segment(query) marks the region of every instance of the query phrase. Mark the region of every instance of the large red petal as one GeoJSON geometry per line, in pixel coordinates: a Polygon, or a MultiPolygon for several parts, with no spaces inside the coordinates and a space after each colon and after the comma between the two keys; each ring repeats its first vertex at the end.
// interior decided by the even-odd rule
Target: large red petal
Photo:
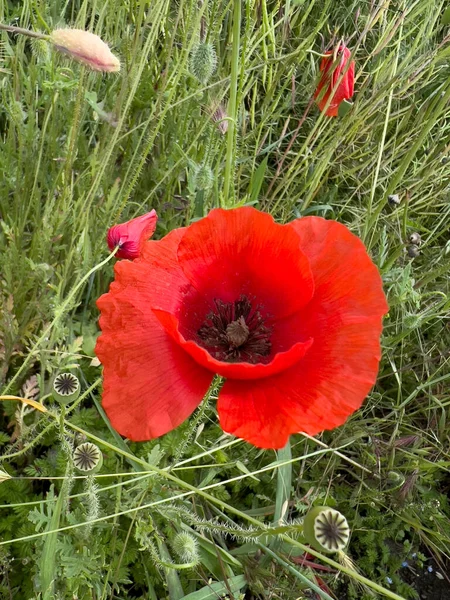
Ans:
{"type": "Polygon", "coordinates": [[[210,353],[192,340],[186,340],[180,331],[178,319],[173,315],[168,312],[159,310],[154,310],[155,315],[168,333],[198,364],[215,373],[224,377],[242,380],[249,380],[260,379],[271,376],[284,370],[290,367],[299,361],[306,353],[314,342],[311,337],[304,342],[298,341],[290,345],[289,349],[275,353],[271,361],[266,364],[260,363],[254,364],[243,362],[236,362],[236,363],[220,361],[212,357],[210,353]]]}
{"type": "Polygon", "coordinates": [[[381,353],[379,340],[382,328],[382,317],[388,309],[378,271],[367,254],[363,243],[343,225],[315,217],[305,217],[290,224],[300,236],[302,249],[308,257],[315,280],[315,297],[302,312],[277,324],[287,332],[293,329],[314,338],[313,346],[296,365],[275,376],[260,381],[250,382],[228,380],[219,394],[218,411],[223,429],[260,447],[279,448],[285,444],[290,434],[301,431],[314,435],[325,429],[331,429],[340,425],[359,407],[375,382],[381,353]]]}
{"type": "Polygon", "coordinates": [[[250,207],[244,207],[233,210],[215,209],[208,216],[191,225],[181,240],[178,251],[179,263],[186,276],[199,293],[213,301],[216,297],[225,302],[233,302],[242,295],[256,299],[266,313],[277,319],[294,313],[307,304],[313,295],[314,285],[307,259],[300,249],[298,236],[290,226],[276,224],[271,216],[250,207]]]}
{"type": "Polygon", "coordinates": [[[176,251],[184,230],[176,230],[160,241],[147,243],[143,251],[143,257],[132,262],[120,262],[115,265],[116,280],[111,286],[110,291],[98,300],[98,306],[101,311],[100,324],[102,331],[96,346],[96,352],[104,368],[103,406],[115,429],[124,436],[136,441],[147,440],[164,434],[181,424],[201,402],[212,380],[211,373],[199,365],[170,338],[150,309],[155,305],[167,310],[174,310],[184,286],[188,285],[184,276],[178,266],[176,251]]]}

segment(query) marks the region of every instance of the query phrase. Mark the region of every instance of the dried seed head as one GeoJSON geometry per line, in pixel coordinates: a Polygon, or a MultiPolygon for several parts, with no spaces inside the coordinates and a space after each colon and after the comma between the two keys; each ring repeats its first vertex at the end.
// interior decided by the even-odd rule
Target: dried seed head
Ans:
{"type": "Polygon", "coordinates": [[[388,201],[391,206],[394,207],[398,206],[400,203],[400,199],[398,194],[393,194],[388,196],[388,201]]]}
{"type": "Polygon", "coordinates": [[[305,538],[313,547],[319,551],[331,553],[344,549],[348,542],[350,534],[350,530],[347,520],[340,512],[328,507],[319,506],[311,509],[305,517],[303,526],[305,538]]]}
{"type": "Polygon", "coordinates": [[[217,56],[213,46],[210,43],[200,42],[194,48],[191,55],[190,68],[193,75],[203,84],[207,83],[215,71],[217,63],[217,56]]]}
{"type": "Polygon", "coordinates": [[[87,31],[76,29],[57,29],[52,32],[50,39],[58,50],[66,54],[75,60],[88,66],[94,70],[104,72],[118,72],[120,69],[120,61],[110,50],[107,44],[101,40],[99,36],[87,31]]]}
{"type": "Polygon", "coordinates": [[[421,238],[420,234],[416,232],[413,232],[409,237],[409,242],[414,245],[419,246],[420,246],[422,241],[421,238]]]}
{"type": "Polygon", "coordinates": [[[52,395],[54,399],[63,404],[69,404],[78,398],[81,390],[79,381],[77,377],[71,373],[61,373],[55,377],[52,390],[52,395]]]}
{"type": "Polygon", "coordinates": [[[177,534],[173,540],[172,544],[174,551],[183,563],[198,563],[199,561],[198,544],[196,539],[190,534],[186,532],[182,532],[177,534]]]}
{"type": "Polygon", "coordinates": [[[408,246],[407,251],[409,257],[411,258],[415,258],[419,256],[420,255],[420,251],[418,247],[414,244],[412,244],[408,246]]]}
{"type": "Polygon", "coordinates": [[[99,448],[95,445],[89,442],[85,442],[76,448],[73,454],[73,458],[74,466],[80,471],[84,473],[91,473],[100,470],[103,462],[103,458],[99,448]]]}

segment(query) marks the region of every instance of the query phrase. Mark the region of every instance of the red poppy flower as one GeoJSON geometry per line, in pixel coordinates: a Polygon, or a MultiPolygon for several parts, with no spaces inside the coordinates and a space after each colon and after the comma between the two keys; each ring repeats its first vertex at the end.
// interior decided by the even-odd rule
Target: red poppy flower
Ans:
{"type": "Polygon", "coordinates": [[[351,53],[347,47],[342,45],[337,49],[337,55],[332,52],[327,52],[320,65],[320,70],[322,75],[317,87],[314,97],[318,99],[318,107],[323,112],[328,104],[325,114],[331,117],[337,117],[339,106],[344,100],[348,100],[353,96],[354,90],[354,76],[355,64],[353,60],[350,63],[351,53]],[[343,71],[347,72],[342,76],[343,71]]]}
{"type": "Polygon", "coordinates": [[[160,436],[181,424],[200,403],[216,373],[227,378],[219,394],[218,409],[222,429],[263,448],[281,448],[292,433],[302,431],[311,435],[341,425],[360,405],[375,382],[379,362],[382,316],[388,311],[380,277],[362,242],[342,224],[316,217],[304,217],[286,225],[275,224],[271,216],[249,207],[227,210],[217,209],[188,227],[175,230],[159,241],[147,241],[138,260],[115,263],[115,279],[108,293],[99,299],[101,333],[95,350],[104,367],[103,406],[116,430],[135,442],[160,436]]]}
{"type": "Polygon", "coordinates": [[[157,217],[156,211],[152,210],[151,212],[121,224],[116,225],[110,228],[107,233],[107,241],[108,247],[112,250],[118,246],[120,247],[115,256],[118,258],[131,259],[137,258],[140,254],[143,246],[147,240],[151,237],[154,232],[156,227],[157,217]]]}

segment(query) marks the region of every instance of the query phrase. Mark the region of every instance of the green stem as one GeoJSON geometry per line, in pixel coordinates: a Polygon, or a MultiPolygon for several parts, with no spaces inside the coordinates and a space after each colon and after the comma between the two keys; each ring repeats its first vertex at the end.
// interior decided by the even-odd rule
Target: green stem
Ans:
{"type": "Polygon", "coordinates": [[[43,39],[50,42],[50,36],[40,33],[36,32],[26,29],[18,27],[5,25],[0,23],[0,29],[8,32],[13,33],[24,35],[32,38],[43,39]]]}
{"type": "MultiPolygon", "coordinates": [[[[131,454],[115,447],[104,440],[66,421],[66,426],[83,433],[95,441],[142,465],[147,469],[164,478],[173,482],[179,487],[199,496],[234,515],[261,528],[261,522],[257,519],[213,496],[207,492],[188,483],[169,472],[158,468],[131,454]]],[[[297,547],[321,560],[323,562],[376,591],[393,600],[405,600],[405,599],[365,577],[352,569],[333,560],[327,556],[293,539],[285,534],[281,534],[281,539],[286,542],[297,547]]],[[[55,416],[50,413],[48,415],[55,416]]]]}
{"type": "Polygon", "coordinates": [[[223,198],[223,202],[227,205],[233,204],[229,200],[230,190],[234,201],[234,191],[231,187],[231,180],[234,169],[235,157],[235,143],[236,133],[237,111],[238,74],[239,66],[240,37],[241,15],[241,0],[234,1],[233,28],[232,32],[233,38],[231,66],[230,91],[230,98],[228,107],[229,123],[227,135],[227,150],[224,179],[223,198]]]}
{"type": "Polygon", "coordinates": [[[55,311],[55,316],[51,323],[47,326],[30,351],[20,367],[14,376],[6,386],[2,394],[6,394],[17,380],[28,365],[37,350],[53,328],[60,320],[72,302],[78,292],[90,277],[94,273],[100,269],[110,261],[119,249],[117,247],[108,257],[89,270],[73,288],[64,301],[55,311]]]}

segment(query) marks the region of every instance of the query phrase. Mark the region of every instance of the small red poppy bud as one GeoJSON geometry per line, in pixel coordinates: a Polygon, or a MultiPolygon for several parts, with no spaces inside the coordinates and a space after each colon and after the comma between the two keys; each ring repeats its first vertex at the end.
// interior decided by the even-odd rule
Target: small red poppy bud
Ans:
{"type": "Polygon", "coordinates": [[[84,64],[97,71],[108,72],[116,72],[120,71],[120,61],[110,50],[107,44],[98,36],[90,32],[78,29],[71,29],[58,29],[53,31],[50,38],[53,43],[58,50],[68,55],[73,59],[84,64]]]}
{"type": "Polygon", "coordinates": [[[152,210],[151,212],[121,224],[115,225],[108,230],[107,237],[107,241],[108,247],[113,251],[118,245],[119,249],[116,254],[116,258],[123,258],[132,260],[136,258],[140,255],[143,244],[151,237],[154,232],[156,227],[157,217],[156,211],[152,210]]]}
{"type": "Polygon", "coordinates": [[[328,116],[333,117],[338,116],[339,107],[342,102],[348,100],[353,96],[354,90],[354,75],[355,65],[354,60],[350,62],[351,52],[346,46],[343,45],[338,48],[336,52],[327,52],[320,65],[321,78],[318,84],[314,97],[316,98],[319,109],[328,116]]]}

